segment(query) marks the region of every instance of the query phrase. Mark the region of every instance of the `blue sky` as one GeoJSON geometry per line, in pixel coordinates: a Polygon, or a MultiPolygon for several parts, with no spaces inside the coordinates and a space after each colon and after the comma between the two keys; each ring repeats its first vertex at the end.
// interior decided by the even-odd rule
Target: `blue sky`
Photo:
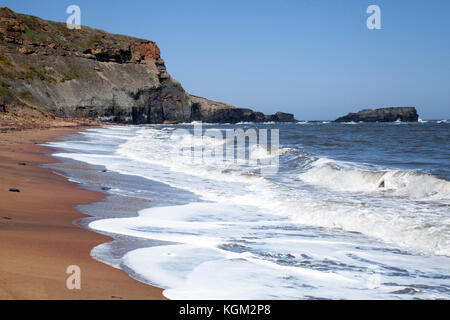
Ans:
{"type": "Polygon", "coordinates": [[[422,119],[450,119],[450,4],[448,0],[419,1],[407,0],[384,1],[378,0],[350,0],[342,1],[310,0],[260,1],[248,0],[207,0],[132,0],[128,1],[104,0],[39,0],[9,0],[0,2],[15,11],[57,21],[67,21],[66,7],[74,3],[81,7],[83,24],[113,33],[125,34],[156,41],[171,75],[190,93],[268,113],[282,111],[294,113],[297,119],[333,119],[349,112],[365,108],[402,105],[416,106],[422,119]],[[367,7],[373,3],[381,8],[381,30],[366,29],[367,7]]]}

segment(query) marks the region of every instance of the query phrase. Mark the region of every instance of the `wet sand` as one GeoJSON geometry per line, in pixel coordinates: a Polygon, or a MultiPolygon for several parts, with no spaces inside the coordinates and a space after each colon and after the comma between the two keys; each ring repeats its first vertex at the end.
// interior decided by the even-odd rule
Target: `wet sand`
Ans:
{"type": "Polygon", "coordinates": [[[78,205],[101,201],[105,198],[104,194],[83,189],[50,169],[44,168],[40,164],[57,162],[57,160],[45,155],[52,149],[37,144],[56,139],[60,136],[74,132],[82,128],[58,128],[54,129],[37,129],[0,133],[0,299],[164,299],[161,289],[144,284],[131,278],[124,272],[94,260],[90,255],[91,248],[99,244],[111,241],[111,238],[89,231],[73,222],[85,216],[74,208],[78,205]],[[70,265],[78,265],[81,270],[81,290],[69,290],[65,284],[70,275],[65,272],[70,265]],[[10,192],[9,188],[17,188],[21,192],[10,192]]]}

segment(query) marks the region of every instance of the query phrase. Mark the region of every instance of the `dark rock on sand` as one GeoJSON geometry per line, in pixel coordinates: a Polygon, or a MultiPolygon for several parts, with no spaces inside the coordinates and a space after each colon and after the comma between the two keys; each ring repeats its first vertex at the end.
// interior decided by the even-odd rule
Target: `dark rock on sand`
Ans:
{"type": "Polygon", "coordinates": [[[20,162],[19,165],[24,166],[26,166],[28,164],[24,162],[20,162]]]}
{"type": "Polygon", "coordinates": [[[20,192],[20,190],[16,188],[10,188],[9,191],[12,192],[20,192]]]}
{"type": "Polygon", "coordinates": [[[369,109],[365,109],[360,111],[356,113],[350,113],[347,115],[339,118],[334,121],[336,122],[393,122],[397,121],[408,122],[417,122],[419,117],[415,108],[416,107],[387,107],[389,108],[369,109]]]}

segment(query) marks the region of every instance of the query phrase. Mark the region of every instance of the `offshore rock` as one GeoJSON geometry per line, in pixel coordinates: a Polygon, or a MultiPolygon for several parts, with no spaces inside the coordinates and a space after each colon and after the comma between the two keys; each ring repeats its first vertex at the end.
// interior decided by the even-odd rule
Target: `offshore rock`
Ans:
{"type": "Polygon", "coordinates": [[[369,109],[365,109],[360,111],[356,113],[350,113],[347,115],[339,118],[334,121],[338,122],[393,122],[397,121],[408,122],[414,122],[418,121],[419,117],[415,108],[416,107],[387,107],[389,108],[369,109]]]}

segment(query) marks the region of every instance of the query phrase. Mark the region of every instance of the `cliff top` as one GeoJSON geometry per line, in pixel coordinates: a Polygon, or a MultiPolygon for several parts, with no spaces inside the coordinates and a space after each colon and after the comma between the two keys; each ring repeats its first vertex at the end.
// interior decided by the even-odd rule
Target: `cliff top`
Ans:
{"type": "Polygon", "coordinates": [[[39,53],[48,54],[60,53],[78,55],[82,54],[87,55],[92,55],[99,59],[103,57],[111,61],[123,63],[123,62],[138,61],[149,59],[155,61],[160,59],[160,51],[155,42],[123,35],[111,34],[105,31],[84,26],[77,30],[69,30],[65,23],[44,20],[33,16],[16,13],[5,6],[0,9],[0,45],[15,49],[11,44],[20,45],[21,53],[30,54],[35,52],[39,53]]]}
{"type": "Polygon", "coordinates": [[[8,127],[14,127],[14,121],[18,122],[34,117],[86,118],[125,123],[176,123],[192,121],[223,122],[257,121],[294,121],[293,115],[280,113],[273,115],[267,115],[244,108],[237,108],[228,104],[190,95],[183,89],[182,85],[170,76],[160,55],[160,51],[155,42],[107,32],[83,26],[79,29],[69,29],[65,23],[44,20],[37,17],[16,13],[7,8],[0,8],[0,129],[5,122],[8,127]]]}

